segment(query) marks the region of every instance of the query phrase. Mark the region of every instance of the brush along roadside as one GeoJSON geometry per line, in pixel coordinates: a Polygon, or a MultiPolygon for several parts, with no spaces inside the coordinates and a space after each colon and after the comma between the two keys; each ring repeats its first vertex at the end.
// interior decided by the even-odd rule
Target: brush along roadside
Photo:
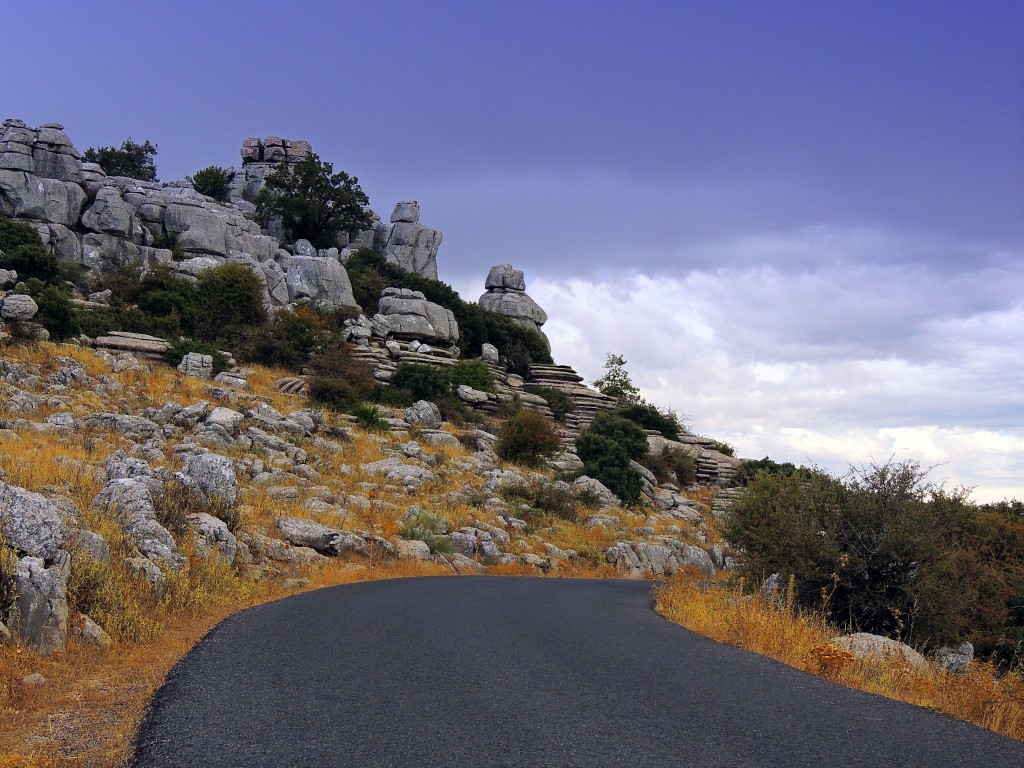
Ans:
{"type": "Polygon", "coordinates": [[[921,668],[894,654],[878,659],[859,659],[834,640],[843,632],[819,613],[798,610],[794,607],[792,582],[783,595],[744,594],[743,583],[728,587],[707,584],[682,573],[664,583],[657,591],[656,609],[662,616],[699,634],[773,658],[790,666],[846,686],[942,712],[1009,737],[1024,741],[1024,683],[1019,670],[999,675],[990,664],[973,662],[960,674],[949,673],[930,663],[921,668]]]}

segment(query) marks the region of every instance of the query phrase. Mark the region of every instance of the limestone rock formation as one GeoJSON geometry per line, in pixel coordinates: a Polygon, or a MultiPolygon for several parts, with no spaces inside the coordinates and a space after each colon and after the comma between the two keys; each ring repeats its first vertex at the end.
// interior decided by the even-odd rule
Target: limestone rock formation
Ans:
{"type": "Polygon", "coordinates": [[[443,235],[439,230],[426,227],[419,223],[420,209],[417,201],[404,201],[397,204],[390,218],[390,223],[379,222],[375,225],[373,247],[385,256],[388,262],[396,264],[406,270],[433,279],[437,279],[437,254],[443,235]]]}
{"type": "Polygon", "coordinates": [[[18,561],[15,569],[16,601],[9,617],[12,631],[25,645],[46,655],[63,649],[68,631],[68,607],[66,591],[66,573],[57,567],[47,568],[41,558],[25,557],[18,561]]]}
{"type": "Polygon", "coordinates": [[[458,326],[453,314],[450,310],[428,301],[422,292],[397,288],[386,288],[379,303],[380,314],[387,323],[391,335],[399,338],[414,339],[424,342],[441,342],[447,344],[455,344],[459,337],[458,326]]]}
{"type": "Polygon", "coordinates": [[[547,314],[525,291],[525,281],[523,271],[514,269],[510,264],[501,264],[491,268],[485,282],[486,293],[477,302],[485,309],[507,316],[519,325],[542,334],[541,328],[548,320],[547,314]]]}

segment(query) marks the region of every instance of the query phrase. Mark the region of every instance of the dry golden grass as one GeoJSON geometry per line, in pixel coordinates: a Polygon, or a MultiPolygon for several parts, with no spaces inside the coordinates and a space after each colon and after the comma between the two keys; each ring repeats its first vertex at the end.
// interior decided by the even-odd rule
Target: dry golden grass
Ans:
{"type": "Polygon", "coordinates": [[[672,579],[658,591],[656,605],[663,616],[694,631],[720,641],[747,649],[840,684],[913,704],[938,710],[1015,739],[1024,740],[1024,681],[1014,674],[999,676],[989,664],[973,663],[963,675],[948,674],[936,668],[923,671],[912,668],[897,657],[881,662],[854,659],[852,655],[830,643],[840,632],[819,615],[793,610],[791,588],[781,603],[758,596],[743,596],[742,589],[700,588],[692,577],[683,575],[672,579]]]}

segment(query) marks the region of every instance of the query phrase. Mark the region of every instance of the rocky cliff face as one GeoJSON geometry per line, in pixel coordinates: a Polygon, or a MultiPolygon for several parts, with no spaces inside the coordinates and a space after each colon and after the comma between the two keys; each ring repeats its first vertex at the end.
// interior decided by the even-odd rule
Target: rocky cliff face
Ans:
{"type": "Polygon", "coordinates": [[[126,266],[140,271],[164,264],[189,277],[227,260],[248,265],[264,283],[267,306],[274,307],[309,299],[339,307],[355,305],[343,263],[350,250],[362,246],[378,248],[388,260],[410,271],[436,279],[441,232],[419,224],[419,205],[414,202],[400,202],[387,225],[378,219],[374,229],[341,235],[338,248],[316,251],[301,240],[288,251],[281,246],[280,231],[264,232],[253,218],[255,200],[267,176],[280,162],[297,163],[311,154],[309,143],[278,138],[246,139],[242,146],[242,168],[236,171],[226,204],[198,194],[187,181],[159,183],[106,175],[100,166],[85,162],[58,123],[31,128],[18,119],[7,119],[0,127],[0,214],[30,222],[60,260],[83,264],[89,274],[101,279],[126,266]],[[172,246],[185,257],[175,262],[172,246]]]}

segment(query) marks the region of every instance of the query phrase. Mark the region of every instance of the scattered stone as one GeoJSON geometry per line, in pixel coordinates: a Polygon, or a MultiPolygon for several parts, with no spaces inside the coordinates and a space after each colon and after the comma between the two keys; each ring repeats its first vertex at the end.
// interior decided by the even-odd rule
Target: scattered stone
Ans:
{"type": "Polygon", "coordinates": [[[96,648],[105,649],[111,647],[113,642],[110,636],[95,622],[91,618],[84,614],[79,614],[72,624],[73,634],[81,641],[96,648]]]}
{"type": "Polygon", "coordinates": [[[23,557],[15,566],[15,584],[17,597],[12,612],[12,630],[24,645],[43,654],[50,654],[63,649],[68,634],[68,609],[66,593],[66,574],[59,568],[47,568],[43,560],[37,557],[23,557]]]}
{"type": "Polygon", "coordinates": [[[46,679],[41,673],[32,673],[22,678],[22,683],[27,687],[34,688],[43,687],[46,683],[46,679]]]}
{"type": "Polygon", "coordinates": [[[189,515],[189,519],[196,532],[194,543],[197,551],[209,555],[216,553],[218,559],[225,564],[230,565],[234,562],[238,548],[238,543],[236,538],[230,531],[226,523],[222,520],[209,514],[200,512],[189,515]]]}
{"type": "Polygon", "coordinates": [[[836,637],[832,640],[832,644],[849,651],[855,658],[876,661],[885,661],[898,657],[905,663],[914,668],[922,671],[928,669],[928,663],[922,655],[909,646],[887,637],[863,632],[836,637]]]}
{"type": "Polygon", "coordinates": [[[974,659],[974,646],[969,642],[965,642],[955,646],[945,646],[936,651],[936,661],[940,667],[950,674],[963,674],[974,659]]]}
{"type": "Polygon", "coordinates": [[[152,560],[142,557],[125,558],[125,563],[130,573],[138,577],[144,578],[150,585],[153,590],[160,591],[166,586],[166,578],[161,570],[152,560]]]}
{"type": "Polygon", "coordinates": [[[210,380],[213,376],[213,356],[190,352],[185,355],[177,367],[178,371],[186,375],[205,380],[210,380]]]}
{"type": "Polygon", "coordinates": [[[0,532],[6,544],[20,553],[52,562],[61,548],[68,531],[64,520],[56,506],[42,495],[0,482],[0,532]]]}

